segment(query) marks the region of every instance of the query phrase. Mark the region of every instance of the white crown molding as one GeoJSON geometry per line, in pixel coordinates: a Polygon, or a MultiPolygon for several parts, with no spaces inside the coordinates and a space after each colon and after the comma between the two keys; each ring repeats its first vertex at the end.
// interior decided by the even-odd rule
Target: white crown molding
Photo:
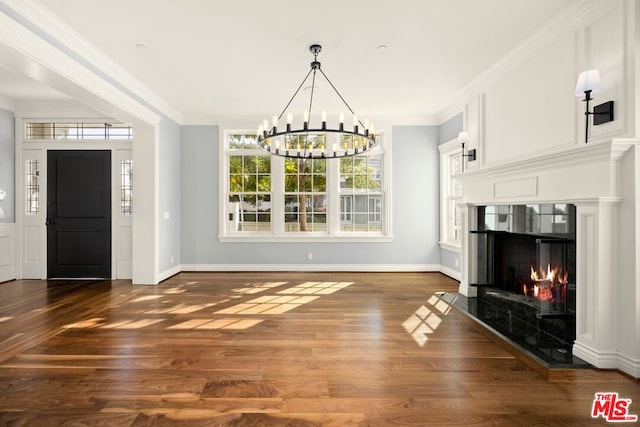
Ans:
{"type": "MultiPolygon", "coordinates": [[[[257,129],[259,125],[268,115],[219,115],[215,116],[192,116],[188,117],[185,124],[194,125],[218,125],[223,129],[257,129]]],[[[415,116],[397,115],[399,116],[390,115],[392,116],[366,116],[370,121],[375,124],[375,127],[380,130],[389,129],[394,126],[437,126],[441,124],[439,120],[438,116],[419,115],[415,116]]]]}
{"type": "Polygon", "coordinates": [[[130,94],[140,98],[152,108],[167,116],[178,123],[182,123],[182,115],[165,101],[109,58],[93,45],[44,6],[32,0],[0,0],[18,14],[35,25],[39,29],[85,60],[98,70],[128,90],[130,94]]]}
{"type": "Polygon", "coordinates": [[[29,118],[76,118],[99,119],[106,119],[104,114],[81,103],[74,101],[64,100],[66,101],[19,101],[15,102],[15,113],[16,117],[29,118]]]}
{"type": "Polygon", "coordinates": [[[218,126],[220,123],[216,116],[210,115],[184,115],[181,125],[190,126],[211,125],[218,126]]]}
{"type": "Polygon", "coordinates": [[[7,98],[3,97],[0,96],[0,108],[6,110],[11,111],[15,111],[15,105],[13,101],[7,98]]]}
{"type": "Polygon", "coordinates": [[[464,103],[469,99],[476,96],[498,79],[535,54],[562,35],[570,31],[574,31],[590,16],[602,7],[612,8],[616,3],[606,0],[575,0],[517,47],[470,83],[453,97],[454,101],[437,115],[441,119],[451,116],[464,110],[464,103]]]}
{"type": "Polygon", "coordinates": [[[11,64],[20,72],[42,83],[57,89],[64,93],[66,89],[75,95],[72,97],[85,104],[93,107],[107,115],[116,118],[126,116],[128,120],[140,120],[153,125],[157,125],[161,119],[159,115],[91,70],[79,64],[76,60],[60,50],[51,48],[51,44],[34,33],[6,14],[0,14],[0,53],[7,64],[11,64]]]}

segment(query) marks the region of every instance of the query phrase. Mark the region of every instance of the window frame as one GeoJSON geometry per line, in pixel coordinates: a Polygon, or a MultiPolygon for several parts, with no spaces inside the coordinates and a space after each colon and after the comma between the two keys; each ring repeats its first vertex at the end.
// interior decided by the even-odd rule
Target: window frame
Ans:
{"type": "Polygon", "coordinates": [[[461,148],[457,139],[455,138],[442,144],[438,147],[440,160],[440,237],[439,244],[441,248],[457,253],[461,253],[461,237],[457,240],[451,239],[451,228],[449,222],[451,216],[450,207],[451,202],[456,202],[456,212],[452,214],[459,218],[459,208],[457,205],[463,201],[462,194],[462,190],[460,195],[455,195],[451,193],[452,185],[455,181],[455,173],[451,169],[451,161],[454,156],[461,155],[461,148]]]}
{"type": "MultiPolygon", "coordinates": [[[[340,166],[338,160],[330,159],[326,161],[327,213],[327,231],[293,232],[285,230],[284,213],[284,199],[285,195],[284,180],[284,157],[271,155],[271,232],[231,231],[227,224],[229,216],[229,185],[228,181],[229,167],[228,158],[237,150],[228,147],[229,134],[254,134],[256,130],[236,129],[224,129],[220,126],[219,135],[219,195],[219,223],[218,240],[222,242],[325,242],[329,241],[352,242],[392,242],[391,194],[391,152],[390,147],[391,131],[380,131],[380,149],[382,156],[382,187],[381,191],[383,224],[381,232],[357,232],[340,230],[340,191],[339,184],[340,166]]],[[[254,154],[261,155],[267,154],[258,148],[254,154]]]]}

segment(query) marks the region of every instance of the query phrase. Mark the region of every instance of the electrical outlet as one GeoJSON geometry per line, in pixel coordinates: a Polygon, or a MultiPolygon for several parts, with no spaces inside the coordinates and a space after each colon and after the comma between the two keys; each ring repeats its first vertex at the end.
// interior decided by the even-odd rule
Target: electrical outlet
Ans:
{"type": "Polygon", "coordinates": [[[174,261],[174,257],[173,254],[170,258],[170,263],[172,263],[173,265],[174,261]]]}
{"type": "Polygon", "coordinates": [[[313,255],[310,251],[307,256],[308,261],[312,261],[313,259],[313,255]]]}
{"type": "Polygon", "coordinates": [[[459,259],[456,258],[455,261],[455,267],[459,267],[459,259]]]}

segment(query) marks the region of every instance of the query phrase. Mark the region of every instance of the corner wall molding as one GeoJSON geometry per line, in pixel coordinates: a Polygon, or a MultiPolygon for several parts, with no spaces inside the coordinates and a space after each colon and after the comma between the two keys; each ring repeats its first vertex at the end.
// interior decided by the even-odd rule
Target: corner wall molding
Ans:
{"type": "Polygon", "coordinates": [[[56,15],[40,4],[31,0],[0,0],[10,12],[4,15],[18,24],[28,33],[31,40],[46,43],[50,51],[52,46],[62,55],[89,70],[117,90],[143,103],[179,123],[183,120],[181,114],[156,94],[103,53],[80,34],[65,23],[56,15]],[[78,61],[79,57],[83,61],[78,61]]]}
{"type": "Polygon", "coordinates": [[[591,0],[585,1],[575,0],[557,15],[517,47],[453,96],[454,101],[440,112],[438,116],[442,118],[452,114],[455,109],[459,111],[464,101],[481,92],[495,81],[526,60],[565,33],[576,29],[578,25],[601,7],[612,7],[612,2],[605,0],[591,0]]]}

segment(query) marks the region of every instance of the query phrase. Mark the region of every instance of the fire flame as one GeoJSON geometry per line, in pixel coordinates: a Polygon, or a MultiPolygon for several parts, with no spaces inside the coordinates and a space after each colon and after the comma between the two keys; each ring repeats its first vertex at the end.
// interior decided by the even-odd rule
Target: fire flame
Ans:
{"type": "Polygon", "coordinates": [[[547,272],[540,275],[538,273],[532,266],[531,269],[531,273],[530,277],[534,282],[547,281],[554,284],[554,280],[562,284],[567,284],[568,280],[568,275],[566,271],[561,275],[558,274],[558,268],[551,269],[550,265],[548,263],[547,272]]]}
{"type": "MultiPolygon", "coordinates": [[[[546,272],[538,272],[532,266],[530,276],[533,283],[533,296],[538,299],[544,301],[554,301],[554,295],[553,288],[559,284],[563,295],[565,287],[568,282],[568,272],[560,273],[558,268],[552,269],[549,263],[546,272]]],[[[523,284],[523,291],[526,296],[528,293],[528,288],[526,284],[523,284]]]]}

